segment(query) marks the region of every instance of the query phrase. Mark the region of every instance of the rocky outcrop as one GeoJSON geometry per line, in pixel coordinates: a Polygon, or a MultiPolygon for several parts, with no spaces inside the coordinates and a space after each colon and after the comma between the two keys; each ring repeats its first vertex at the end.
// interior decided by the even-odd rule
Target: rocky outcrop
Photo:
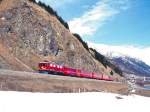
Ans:
{"type": "Polygon", "coordinates": [[[0,49],[0,67],[9,69],[22,70],[26,71],[37,70],[37,66],[40,61],[46,60],[51,61],[78,69],[83,69],[89,71],[102,72],[100,73],[110,74],[107,70],[101,63],[94,59],[92,55],[87,51],[76,37],[71,34],[69,30],[64,27],[57,19],[56,17],[50,14],[42,8],[36,4],[27,0],[3,0],[0,4],[0,45],[2,46],[0,49]]]}

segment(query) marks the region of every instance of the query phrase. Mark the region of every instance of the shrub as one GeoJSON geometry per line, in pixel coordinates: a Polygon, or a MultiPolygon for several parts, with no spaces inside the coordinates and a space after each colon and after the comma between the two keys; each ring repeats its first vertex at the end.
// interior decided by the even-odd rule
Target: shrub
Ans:
{"type": "Polygon", "coordinates": [[[89,51],[89,48],[86,42],[83,41],[80,35],[75,33],[76,34],[73,34],[82,44],[84,48],[88,51],[89,51]]]}
{"type": "Polygon", "coordinates": [[[113,71],[111,71],[110,74],[113,75],[113,71]]]}
{"type": "Polygon", "coordinates": [[[95,50],[96,49],[90,48],[90,50],[94,52],[94,58],[100,62],[105,66],[106,69],[107,67],[107,61],[105,57],[106,56],[104,56],[95,50]]]}
{"type": "Polygon", "coordinates": [[[34,3],[36,3],[36,0],[28,0],[34,3]]]}
{"type": "Polygon", "coordinates": [[[62,17],[59,16],[56,11],[52,10],[54,9],[52,8],[48,5],[45,4],[40,1],[37,3],[36,0],[29,0],[32,2],[37,4],[43,8],[50,14],[56,17],[60,22],[61,23],[63,24],[65,28],[69,29],[69,27],[68,23],[63,20],[62,17]]]}
{"type": "MultiPolygon", "coordinates": [[[[113,64],[109,61],[108,60],[107,58],[95,50],[96,49],[90,48],[90,50],[94,52],[94,58],[100,62],[105,66],[106,69],[108,65],[110,68],[111,68],[117,73],[121,76],[122,76],[122,72],[120,68],[117,66],[113,64]]],[[[113,72],[112,71],[112,73],[113,73],[113,72]]]]}

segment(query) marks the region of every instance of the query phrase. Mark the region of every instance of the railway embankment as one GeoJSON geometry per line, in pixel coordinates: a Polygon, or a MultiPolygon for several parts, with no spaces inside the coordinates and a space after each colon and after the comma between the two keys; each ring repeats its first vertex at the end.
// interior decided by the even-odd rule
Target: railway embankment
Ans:
{"type": "MultiPolygon", "coordinates": [[[[82,78],[65,76],[51,75],[47,74],[43,74],[28,72],[5,70],[1,69],[0,72],[0,90],[3,91],[22,91],[31,92],[35,92],[58,93],[70,93],[89,92],[107,92],[123,94],[128,95],[128,85],[119,82],[109,81],[98,80],[82,78]]],[[[145,96],[150,96],[150,91],[142,90],[140,92],[140,90],[135,93],[135,94],[139,94],[145,96]]]]}
{"type": "Polygon", "coordinates": [[[123,89],[127,89],[127,85],[122,84],[118,82],[107,81],[103,81],[92,79],[80,78],[76,77],[62,76],[55,75],[45,74],[36,73],[28,72],[5,70],[0,70],[0,90],[11,91],[20,91],[39,92],[57,92],[55,93],[64,92],[103,92],[109,92],[120,93],[123,89]]]}

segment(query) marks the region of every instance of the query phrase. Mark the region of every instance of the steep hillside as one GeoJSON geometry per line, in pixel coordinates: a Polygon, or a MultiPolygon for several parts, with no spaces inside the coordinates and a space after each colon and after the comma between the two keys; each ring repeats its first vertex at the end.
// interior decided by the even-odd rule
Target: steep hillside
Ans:
{"type": "Polygon", "coordinates": [[[35,3],[31,0],[2,0],[0,4],[0,68],[16,70],[29,71],[37,70],[37,66],[39,62],[45,60],[54,61],[61,64],[75,68],[79,69],[83,69],[88,71],[92,71],[104,73],[110,75],[110,70],[105,68],[102,63],[95,59],[77,38],[71,34],[69,30],[66,26],[62,24],[61,18],[56,17],[55,15],[51,14],[42,7],[35,3]]]}

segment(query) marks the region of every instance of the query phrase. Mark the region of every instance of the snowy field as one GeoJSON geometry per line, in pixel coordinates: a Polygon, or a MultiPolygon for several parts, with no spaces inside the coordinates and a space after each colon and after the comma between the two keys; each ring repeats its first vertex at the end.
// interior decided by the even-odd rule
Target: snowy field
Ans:
{"type": "Polygon", "coordinates": [[[150,98],[148,97],[139,96],[135,95],[127,96],[123,96],[115,94],[109,93],[36,93],[16,92],[6,92],[0,91],[0,112],[150,112],[150,107],[149,109],[150,103],[150,98]]]}

